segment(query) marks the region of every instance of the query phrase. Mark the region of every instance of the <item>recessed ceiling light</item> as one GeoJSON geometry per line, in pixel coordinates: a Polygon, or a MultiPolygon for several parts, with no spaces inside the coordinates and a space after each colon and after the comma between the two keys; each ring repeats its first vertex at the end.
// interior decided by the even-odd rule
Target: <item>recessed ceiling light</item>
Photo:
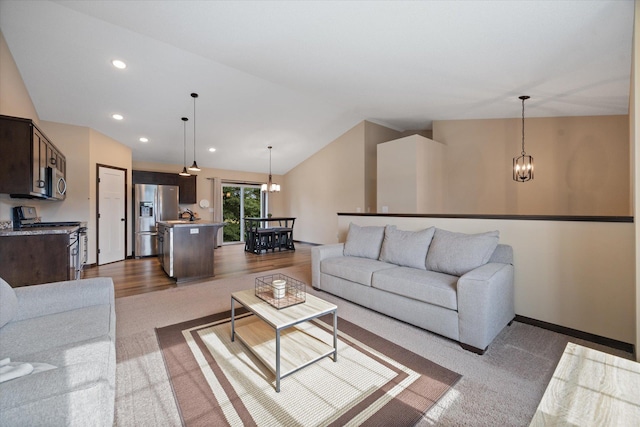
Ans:
{"type": "Polygon", "coordinates": [[[215,152],[216,150],[216,149],[212,147],[207,150],[210,152],[215,152]]]}
{"type": "Polygon", "coordinates": [[[118,120],[123,120],[123,116],[119,114],[113,114],[112,117],[113,119],[118,120]]]}
{"type": "Polygon", "coordinates": [[[117,60],[113,60],[112,63],[113,66],[119,69],[125,69],[127,65],[123,61],[119,60],[115,59],[117,60]]]}
{"type": "Polygon", "coordinates": [[[141,137],[140,139],[139,137],[139,141],[143,143],[147,143],[149,140],[149,139],[145,137],[141,137]]]}

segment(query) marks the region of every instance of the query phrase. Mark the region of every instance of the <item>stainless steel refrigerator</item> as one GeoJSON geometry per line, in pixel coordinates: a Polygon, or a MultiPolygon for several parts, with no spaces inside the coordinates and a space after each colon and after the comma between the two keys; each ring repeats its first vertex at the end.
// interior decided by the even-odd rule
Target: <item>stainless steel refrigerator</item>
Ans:
{"type": "Polygon", "coordinates": [[[158,238],[156,223],[160,221],[174,220],[179,218],[179,186],[144,184],[136,184],[134,191],[135,203],[134,201],[135,219],[134,241],[135,243],[134,250],[135,256],[139,257],[157,255],[158,251],[158,238]]]}

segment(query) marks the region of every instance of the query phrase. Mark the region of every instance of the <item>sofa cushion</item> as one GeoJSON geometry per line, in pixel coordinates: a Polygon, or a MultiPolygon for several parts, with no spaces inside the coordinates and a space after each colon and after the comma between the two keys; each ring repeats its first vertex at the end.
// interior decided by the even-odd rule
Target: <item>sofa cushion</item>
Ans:
{"type": "Polygon", "coordinates": [[[379,260],[401,266],[411,267],[426,270],[426,258],[429,247],[435,231],[434,226],[420,231],[409,231],[397,230],[395,225],[386,225],[379,260]]]}
{"type": "MultiPolygon", "coordinates": [[[[34,353],[70,344],[78,343],[78,345],[87,340],[110,335],[112,309],[110,304],[104,304],[28,319],[13,322],[0,329],[0,358],[8,357],[16,361],[21,361],[20,356],[27,354],[34,353]]],[[[37,362],[55,363],[42,360],[33,360],[37,362]]]]}
{"type": "Polygon", "coordinates": [[[477,234],[468,234],[452,232],[440,229],[436,229],[426,259],[428,270],[459,276],[487,263],[491,257],[498,244],[499,236],[499,231],[493,231],[477,234]]]}
{"type": "Polygon", "coordinates": [[[0,277],[0,329],[12,320],[17,312],[18,308],[18,301],[14,289],[4,280],[0,277]]]}
{"type": "Polygon", "coordinates": [[[343,252],[344,256],[349,256],[367,258],[375,260],[379,259],[380,250],[384,235],[385,227],[379,226],[370,226],[362,227],[352,223],[350,223],[349,229],[343,252]]]}
{"type": "Polygon", "coordinates": [[[0,406],[2,410],[0,417],[0,423],[4,425],[65,425],[70,426],[111,425],[113,418],[113,388],[104,374],[104,365],[88,362],[84,362],[46,371],[7,382],[2,384],[3,390],[0,394],[0,406]]]}
{"type": "Polygon", "coordinates": [[[320,268],[321,272],[327,274],[367,286],[371,286],[371,278],[374,272],[386,269],[398,268],[394,265],[371,259],[356,257],[336,257],[326,259],[321,262],[320,268]]]}
{"type": "Polygon", "coordinates": [[[377,271],[373,274],[372,283],[372,287],[388,292],[413,299],[453,310],[457,310],[457,296],[456,292],[458,277],[432,271],[415,269],[406,267],[395,267],[397,268],[377,271]]]}

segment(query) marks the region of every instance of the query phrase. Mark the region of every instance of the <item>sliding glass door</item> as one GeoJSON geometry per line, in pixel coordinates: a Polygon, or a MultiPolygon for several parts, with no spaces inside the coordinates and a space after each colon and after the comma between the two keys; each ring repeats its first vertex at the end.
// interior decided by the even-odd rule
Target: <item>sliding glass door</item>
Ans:
{"type": "Polygon", "coordinates": [[[260,186],[254,185],[223,185],[223,219],[228,225],[223,228],[223,243],[244,242],[244,224],[241,218],[248,217],[262,217],[264,204],[263,199],[263,194],[260,190],[260,186]]]}

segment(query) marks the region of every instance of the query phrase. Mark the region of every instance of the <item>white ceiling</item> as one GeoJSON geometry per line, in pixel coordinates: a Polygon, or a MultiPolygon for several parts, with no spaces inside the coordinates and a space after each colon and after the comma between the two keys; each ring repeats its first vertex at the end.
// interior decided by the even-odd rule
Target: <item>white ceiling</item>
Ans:
{"type": "Polygon", "coordinates": [[[520,94],[532,96],[526,104],[526,117],[628,114],[634,4],[633,0],[611,1],[206,1],[0,1],[0,26],[41,119],[91,127],[132,148],[134,160],[183,163],[183,116],[189,117],[187,132],[187,166],[193,161],[193,92],[200,94],[196,102],[196,158],[200,166],[259,172],[268,172],[268,145],[273,145],[273,173],[283,174],[364,119],[402,130],[430,128],[432,120],[519,117],[521,113],[520,94]],[[109,63],[118,57],[129,65],[121,72],[109,63]],[[110,118],[116,111],[126,117],[121,123],[110,118]],[[137,142],[140,136],[149,137],[150,143],[137,142]]]}

